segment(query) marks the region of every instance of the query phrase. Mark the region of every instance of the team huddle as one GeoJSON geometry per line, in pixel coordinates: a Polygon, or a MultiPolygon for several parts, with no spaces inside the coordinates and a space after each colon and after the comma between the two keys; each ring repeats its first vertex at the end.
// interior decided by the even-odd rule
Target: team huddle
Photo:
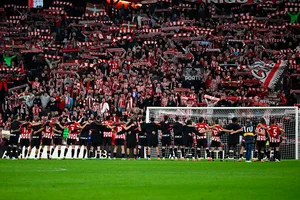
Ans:
{"type": "Polygon", "coordinates": [[[272,149],[274,153],[273,161],[280,161],[280,156],[279,147],[284,130],[276,125],[276,121],[272,119],[269,126],[266,123],[265,119],[262,118],[257,126],[252,125],[251,121],[247,120],[245,126],[241,127],[237,122],[237,118],[233,118],[231,123],[226,126],[218,119],[211,125],[207,124],[202,116],[197,123],[187,120],[184,122],[180,121],[178,117],[171,121],[168,116],[164,116],[164,119],[160,122],[156,122],[153,117],[147,124],[144,117],[132,118],[127,120],[121,119],[115,120],[108,116],[104,121],[99,117],[95,119],[87,119],[84,117],[78,121],[74,116],[71,120],[67,118],[57,118],[49,116],[47,120],[42,121],[37,117],[31,123],[28,119],[22,121],[17,117],[10,125],[10,135],[8,148],[5,157],[15,159],[29,159],[35,147],[34,159],[41,159],[45,146],[47,153],[47,159],[51,159],[56,147],[57,149],[57,159],[65,159],[70,148],[71,150],[71,159],[78,159],[83,146],[82,159],[89,158],[95,158],[100,159],[104,152],[108,159],[116,159],[117,155],[117,150],[121,148],[121,158],[125,160],[125,155],[129,160],[132,155],[136,159],[144,158],[143,150],[146,149],[145,155],[149,161],[151,158],[151,148],[155,148],[157,158],[165,160],[165,158],[199,161],[203,158],[207,158],[208,162],[219,158],[222,162],[225,157],[228,161],[230,151],[233,149],[234,154],[233,158],[236,159],[237,147],[239,143],[239,134],[243,136],[240,153],[239,161],[242,161],[244,150],[246,150],[246,162],[250,162],[253,144],[255,144],[254,156],[254,161],[259,160],[263,162],[266,158],[270,160],[270,153],[272,149]],[[223,155],[223,146],[221,140],[221,136],[226,133],[229,133],[225,155],[223,155]],[[62,145],[66,138],[66,145],[62,156],[62,145]],[[159,140],[161,143],[161,156],[158,148],[159,140]],[[270,148],[265,148],[268,140],[270,148]],[[78,146],[77,151],[75,156],[75,146],[78,146]]]}

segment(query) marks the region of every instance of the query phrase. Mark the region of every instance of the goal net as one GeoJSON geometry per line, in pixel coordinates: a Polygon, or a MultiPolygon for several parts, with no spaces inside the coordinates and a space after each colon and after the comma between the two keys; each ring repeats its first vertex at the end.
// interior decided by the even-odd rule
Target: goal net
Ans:
{"type": "MultiPolygon", "coordinates": [[[[251,119],[254,125],[258,124],[261,118],[265,119],[268,126],[271,119],[275,119],[277,123],[281,128],[285,130],[285,134],[283,138],[282,142],[280,146],[281,154],[282,159],[298,159],[300,154],[299,143],[299,139],[300,139],[298,135],[300,127],[299,126],[299,122],[298,107],[148,107],[146,114],[146,121],[149,122],[152,117],[158,122],[162,121],[165,115],[169,116],[169,121],[173,123],[177,115],[181,121],[185,121],[189,119],[194,123],[198,123],[200,117],[203,117],[208,124],[212,124],[217,119],[221,124],[228,125],[231,121],[233,117],[237,117],[238,122],[241,126],[245,125],[247,117],[251,119]]],[[[228,134],[227,132],[226,134],[222,135],[221,139],[223,146],[226,151],[228,134]]],[[[208,141],[210,144],[210,138],[208,133],[208,141]]]]}

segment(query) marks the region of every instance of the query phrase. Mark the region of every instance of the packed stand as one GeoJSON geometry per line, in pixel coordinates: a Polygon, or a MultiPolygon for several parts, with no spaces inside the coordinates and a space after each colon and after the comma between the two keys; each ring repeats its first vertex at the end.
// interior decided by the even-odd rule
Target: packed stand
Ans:
{"type": "Polygon", "coordinates": [[[79,119],[86,114],[91,117],[115,115],[121,117],[144,115],[147,107],[152,106],[162,107],[189,106],[292,106],[300,103],[299,26],[298,19],[300,8],[300,3],[270,4],[211,4],[161,0],[149,2],[145,1],[140,5],[97,5],[89,4],[84,8],[66,2],[54,1],[52,7],[46,8],[30,9],[25,6],[5,5],[1,12],[1,67],[0,94],[1,105],[1,126],[7,129],[13,115],[19,115],[23,120],[28,116],[32,119],[36,116],[74,116],[79,119]]]}

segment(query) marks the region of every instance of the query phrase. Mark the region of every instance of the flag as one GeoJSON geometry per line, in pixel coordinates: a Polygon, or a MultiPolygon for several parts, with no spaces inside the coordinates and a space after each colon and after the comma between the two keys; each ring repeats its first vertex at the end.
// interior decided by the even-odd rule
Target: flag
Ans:
{"type": "Polygon", "coordinates": [[[273,63],[267,64],[262,61],[258,61],[253,64],[250,66],[252,75],[263,83],[263,85],[271,89],[274,89],[280,84],[283,77],[283,75],[286,69],[288,64],[287,61],[283,61],[281,60],[276,63],[273,63]]]}
{"type": "Polygon", "coordinates": [[[100,15],[100,13],[104,13],[105,11],[105,10],[102,6],[101,4],[97,4],[87,3],[86,6],[86,14],[91,15],[100,15]]]}
{"type": "Polygon", "coordinates": [[[121,27],[129,29],[135,29],[136,27],[136,26],[135,22],[125,21],[127,22],[122,23],[121,27]]]}

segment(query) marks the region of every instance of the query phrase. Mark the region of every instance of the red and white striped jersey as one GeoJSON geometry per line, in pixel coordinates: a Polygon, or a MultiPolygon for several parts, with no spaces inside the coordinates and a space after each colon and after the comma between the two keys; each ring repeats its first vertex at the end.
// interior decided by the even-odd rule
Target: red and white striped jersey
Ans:
{"type": "Polygon", "coordinates": [[[35,80],[32,84],[32,88],[35,89],[37,89],[37,91],[40,87],[40,83],[36,81],[35,80]]]}
{"type": "Polygon", "coordinates": [[[77,135],[80,134],[80,129],[79,131],[80,125],[78,122],[72,122],[72,123],[67,125],[67,127],[69,131],[68,139],[77,139],[77,135]]]}
{"type": "Polygon", "coordinates": [[[109,64],[111,68],[110,67],[110,72],[116,72],[119,68],[119,62],[115,60],[111,60],[107,62],[109,63],[107,64],[109,64]]]}
{"type": "Polygon", "coordinates": [[[38,116],[40,114],[41,110],[41,108],[37,106],[35,106],[32,108],[32,112],[34,116],[38,116]]]}
{"type": "Polygon", "coordinates": [[[115,130],[116,130],[116,133],[122,133],[121,132],[124,134],[118,134],[120,135],[116,134],[115,140],[116,139],[124,139],[125,141],[126,137],[124,130],[124,125],[120,125],[118,126],[117,126],[115,130]]]}
{"type": "Polygon", "coordinates": [[[126,107],[127,109],[131,109],[133,106],[133,98],[132,97],[128,97],[126,101],[126,107]]]}
{"type": "MultiPolygon", "coordinates": [[[[261,127],[263,126],[259,124],[256,128],[257,136],[256,140],[259,141],[266,141],[267,139],[266,134],[267,134],[265,129],[264,129],[261,127]]],[[[265,126],[267,125],[262,125],[264,126],[265,126]]]]}
{"type": "Polygon", "coordinates": [[[197,100],[197,95],[194,93],[190,93],[189,96],[189,98],[196,100],[197,100]]]}
{"type": "Polygon", "coordinates": [[[30,139],[31,137],[32,128],[31,130],[31,124],[27,123],[26,124],[22,124],[21,127],[21,133],[20,138],[23,139],[30,139]]]}
{"type": "Polygon", "coordinates": [[[270,143],[278,143],[280,142],[280,138],[281,132],[280,127],[276,125],[270,125],[268,128],[268,133],[270,137],[270,143]]]}
{"type": "MultiPolygon", "coordinates": [[[[103,137],[112,137],[113,132],[103,132],[103,137]]],[[[111,120],[107,121],[102,122],[103,125],[112,125],[113,123],[113,121],[111,120]]]]}
{"type": "Polygon", "coordinates": [[[188,100],[188,97],[184,95],[182,95],[181,98],[181,105],[185,105],[187,100],[188,100]]]}
{"type": "Polygon", "coordinates": [[[196,124],[197,130],[198,132],[202,134],[202,136],[197,135],[197,137],[195,137],[199,140],[200,139],[206,139],[206,133],[203,132],[206,131],[208,128],[209,127],[208,124],[204,123],[198,123],[196,124]]]}
{"type": "Polygon", "coordinates": [[[42,138],[46,138],[51,139],[53,137],[52,122],[46,122],[43,126],[44,129],[42,133],[42,138]]]}
{"type": "Polygon", "coordinates": [[[123,108],[125,108],[125,100],[126,102],[125,98],[123,98],[121,97],[118,102],[118,107],[123,108]]]}
{"type": "Polygon", "coordinates": [[[212,141],[221,142],[220,135],[220,134],[223,129],[221,126],[217,125],[212,129],[212,135],[211,139],[212,141]]]}

